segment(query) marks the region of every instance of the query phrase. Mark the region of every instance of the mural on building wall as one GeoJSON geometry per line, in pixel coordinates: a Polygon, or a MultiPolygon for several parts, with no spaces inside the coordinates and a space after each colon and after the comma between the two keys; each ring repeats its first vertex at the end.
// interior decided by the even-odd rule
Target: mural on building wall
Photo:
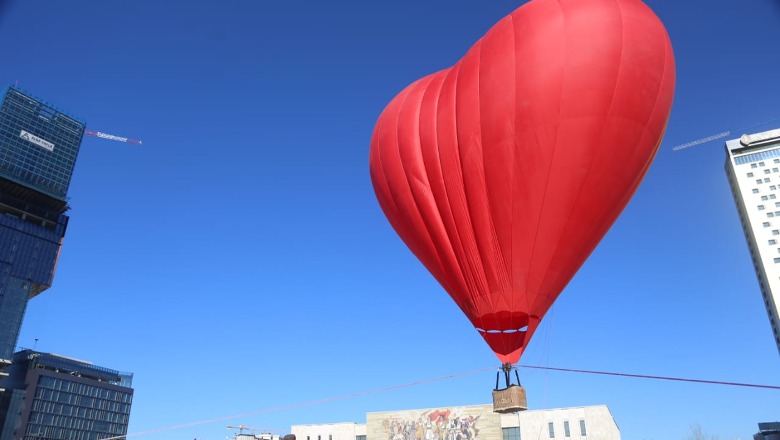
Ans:
{"type": "Polygon", "coordinates": [[[459,413],[451,409],[436,409],[424,411],[416,417],[404,418],[395,417],[382,420],[382,428],[388,440],[470,440],[485,438],[479,436],[480,430],[479,426],[480,414],[475,415],[471,414],[459,413]]]}

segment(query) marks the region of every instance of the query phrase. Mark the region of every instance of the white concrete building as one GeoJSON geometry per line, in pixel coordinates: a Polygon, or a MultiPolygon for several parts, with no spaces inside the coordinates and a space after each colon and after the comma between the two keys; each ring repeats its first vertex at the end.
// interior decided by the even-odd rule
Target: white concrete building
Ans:
{"type": "Polygon", "coordinates": [[[726,141],[726,170],[755,270],[777,347],[780,352],[780,315],[778,315],[778,303],[780,303],[780,129],[750,135],[744,135],[739,139],[726,141]]]}
{"type": "Polygon", "coordinates": [[[346,423],[337,423],[314,425],[293,425],[290,432],[295,435],[297,440],[366,440],[366,425],[350,422],[346,423]]]}
{"type": "Polygon", "coordinates": [[[493,412],[492,404],[471,406],[436,408],[367,413],[366,424],[344,423],[316,425],[294,425],[291,429],[297,440],[510,440],[533,439],[589,440],[620,440],[620,432],[608,408],[604,405],[581,407],[525,411],[513,414],[498,414],[493,412]]]}

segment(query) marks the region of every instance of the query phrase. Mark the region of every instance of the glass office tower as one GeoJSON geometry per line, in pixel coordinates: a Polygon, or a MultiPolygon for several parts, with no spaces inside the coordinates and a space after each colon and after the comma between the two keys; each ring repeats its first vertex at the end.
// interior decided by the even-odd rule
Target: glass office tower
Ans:
{"type": "Polygon", "coordinates": [[[132,374],[120,372],[86,362],[53,354],[27,350],[22,350],[14,355],[7,382],[10,398],[6,403],[6,422],[0,433],[0,440],[95,440],[126,436],[133,395],[132,384],[132,374]]]}
{"type": "Polygon", "coordinates": [[[28,300],[51,286],[58,256],[67,225],[67,192],[86,124],[68,115],[54,107],[14,87],[9,87],[3,93],[0,108],[0,401],[3,397],[2,381],[14,351],[28,300]]]}

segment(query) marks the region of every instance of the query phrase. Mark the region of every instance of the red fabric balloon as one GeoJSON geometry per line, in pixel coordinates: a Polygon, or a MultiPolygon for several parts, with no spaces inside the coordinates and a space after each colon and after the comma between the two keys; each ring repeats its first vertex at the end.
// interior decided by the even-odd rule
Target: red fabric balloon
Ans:
{"type": "Polygon", "coordinates": [[[639,0],[532,0],[500,21],[454,66],[414,82],[389,103],[376,124],[370,148],[370,171],[377,199],[396,232],[446,290],[503,362],[517,363],[540,320],[628,203],[654,158],[667,123],[674,94],[675,72],[671,43],[661,21],[639,0]]]}

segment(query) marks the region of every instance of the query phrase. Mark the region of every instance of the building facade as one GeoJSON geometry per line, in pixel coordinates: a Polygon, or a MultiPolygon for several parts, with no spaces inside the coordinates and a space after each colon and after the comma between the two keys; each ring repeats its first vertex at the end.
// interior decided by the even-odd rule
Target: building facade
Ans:
{"type": "Polygon", "coordinates": [[[0,397],[3,392],[2,382],[16,346],[19,332],[28,300],[51,286],[57,261],[68,222],[67,211],[67,192],[86,124],[65,114],[52,106],[14,87],[8,87],[3,94],[0,109],[0,397]]]}
{"type": "Polygon", "coordinates": [[[620,431],[608,408],[604,405],[581,407],[524,411],[512,414],[494,414],[492,404],[482,405],[367,413],[366,424],[344,423],[313,425],[295,425],[290,428],[297,440],[520,440],[524,439],[603,440],[620,440],[620,431]]]}
{"type": "Polygon", "coordinates": [[[780,422],[773,422],[769,423],[759,423],[759,432],[753,435],[753,440],[780,440],[780,422]]]}
{"type": "Polygon", "coordinates": [[[780,129],[744,136],[739,139],[726,141],[726,171],[757,277],[777,349],[780,351],[780,316],[777,311],[780,300],[780,129]]]}
{"type": "Polygon", "coordinates": [[[0,402],[0,412],[5,413],[5,423],[0,429],[0,440],[96,440],[126,436],[133,396],[132,375],[71,358],[29,350],[22,350],[14,355],[7,381],[8,391],[0,402]]]}

